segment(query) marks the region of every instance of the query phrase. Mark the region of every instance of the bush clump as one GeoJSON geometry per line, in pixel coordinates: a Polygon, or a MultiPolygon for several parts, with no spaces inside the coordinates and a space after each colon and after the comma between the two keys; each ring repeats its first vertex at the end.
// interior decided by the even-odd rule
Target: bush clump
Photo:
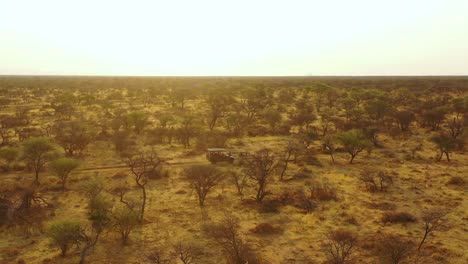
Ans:
{"type": "Polygon", "coordinates": [[[463,178],[459,176],[454,176],[452,177],[451,177],[447,183],[450,185],[463,186],[465,185],[465,182],[463,178]]]}
{"type": "Polygon", "coordinates": [[[262,202],[259,208],[259,212],[262,213],[278,213],[279,211],[279,205],[278,201],[274,200],[266,200],[262,202]]]}
{"type": "Polygon", "coordinates": [[[396,223],[410,223],[415,222],[417,221],[416,217],[409,213],[405,212],[386,212],[382,217],[382,221],[384,224],[389,223],[395,224],[396,223]]]}
{"type": "Polygon", "coordinates": [[[311,182],[307,184],[307,185],[309,189],[311,199],[321,201],[329,201],[333,200],[336,201],[338,200],[337,195],[336,189],[334,188],[329,184],[327,183],[311,182]]]}
{"type": "Polygon", "coordinates": [[[283,229],[281,227],[277,226],[273,226],[272,224],[268,223],[260,223],[250,230],[252,233],[262,235],[266,235],[281,234],[283,233],[283,229]]]}

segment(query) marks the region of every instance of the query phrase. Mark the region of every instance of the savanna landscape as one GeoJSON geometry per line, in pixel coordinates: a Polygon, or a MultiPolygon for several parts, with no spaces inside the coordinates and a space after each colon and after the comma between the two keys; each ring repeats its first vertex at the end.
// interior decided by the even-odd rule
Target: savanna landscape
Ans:
{"type": "Polygon", "coordinates": [[[468,77],[107,77],[65,76],[1,76],[0,82],[0,263],[65,263],[241,264],[376,263],[468,263],[468,212],[467,191],[468,159],[466,150],[468,115],[468,77]]]}

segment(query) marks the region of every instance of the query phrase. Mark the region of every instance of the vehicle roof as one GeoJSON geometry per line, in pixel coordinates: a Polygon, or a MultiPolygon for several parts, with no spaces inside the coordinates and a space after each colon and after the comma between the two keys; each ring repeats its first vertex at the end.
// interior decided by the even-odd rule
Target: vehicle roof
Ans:
{"type": "Polygon", "coordinates": [[[227,149],[223,148],[208,148],[207,151],[227,151],[227,149]]]}

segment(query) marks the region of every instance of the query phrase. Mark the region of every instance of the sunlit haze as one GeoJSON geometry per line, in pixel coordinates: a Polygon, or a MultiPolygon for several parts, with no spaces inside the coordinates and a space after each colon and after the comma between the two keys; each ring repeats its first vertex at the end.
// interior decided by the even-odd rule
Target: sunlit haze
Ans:
{"type": "Polygon", "coordinates": [[[130,75],[411,75],[468,75],[468,0],[404,0],[388,1],[366,0],[349,1],[345,0],[319,1],[253,1],[190,0],[152,1],[108,1],[84,0],[76,1],[54,0],[0,1],[0,74],[130,75]]]}

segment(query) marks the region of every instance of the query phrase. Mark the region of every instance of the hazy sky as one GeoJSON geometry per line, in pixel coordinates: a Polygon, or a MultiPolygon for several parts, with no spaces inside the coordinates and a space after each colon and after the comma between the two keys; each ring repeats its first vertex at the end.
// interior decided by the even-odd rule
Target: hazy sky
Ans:
{"type": "Polygon", "coordinates": [[[84,0],[71,1],[63,0],[0,0],[0,74],[73,74],[96,75],[468,75],[468,0],[303,0],[266,1],[256,0],[211,0],[124,1],[84,0]]]}

